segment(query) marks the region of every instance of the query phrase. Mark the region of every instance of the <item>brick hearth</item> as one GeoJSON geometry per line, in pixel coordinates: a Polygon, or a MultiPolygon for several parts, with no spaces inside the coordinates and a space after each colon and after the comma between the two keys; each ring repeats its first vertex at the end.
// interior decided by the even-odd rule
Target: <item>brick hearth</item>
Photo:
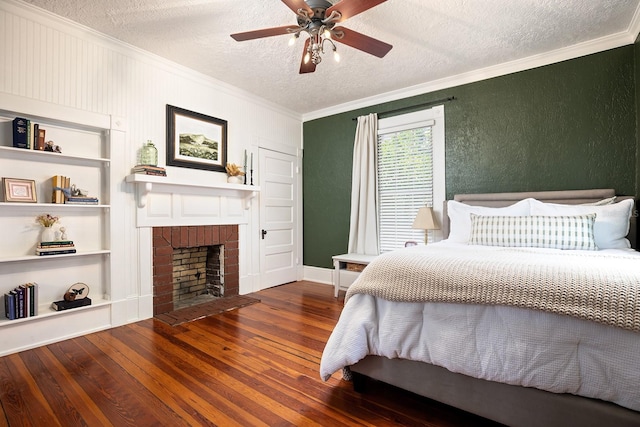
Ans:
{"type": "Polygon", "coordinates": [[[153,297],[154,315],[170,312],[173,308],[173,262],[172,255],[174,249],[224,244],[224,297],[235,296],[239,294],[238,230],[238,225],[210,225],[206,226],[153,227],[153,297]]]}

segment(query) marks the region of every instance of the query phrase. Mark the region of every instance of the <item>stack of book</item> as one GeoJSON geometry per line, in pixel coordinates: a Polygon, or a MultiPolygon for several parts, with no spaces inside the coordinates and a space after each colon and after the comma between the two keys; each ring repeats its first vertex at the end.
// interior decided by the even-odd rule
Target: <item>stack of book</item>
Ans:
{"type": "Polygon", "coordinates": [[[72,197],[67,197],[65,201],[65,204],[72,204],[95,205],[99,204],[99,200],[97,197],[83,196],[70,196],[72,197]]]}
{"type": "Polygon", "coordinates": [[[36,248],[36,255],[41,256],[55,255],[76,253],[74,242],[70,240],[65,240],[63,241],[40,242],[36,248]]]}
{"type": "Polygon", "coordinates": [[[137,165],[132,168],[132,173],[138,173],[150,175],[162,176],[166,176],[166,172],[165,168],[156,166],[146,165],[137,165]]]}
{"type": "Polygon", "coordinates": [[[9,292],[4,294],[5,316],[10,320],[35,316],[38,314],[38,287],[36,283],[28,283],[19,286],[9,292]]]}

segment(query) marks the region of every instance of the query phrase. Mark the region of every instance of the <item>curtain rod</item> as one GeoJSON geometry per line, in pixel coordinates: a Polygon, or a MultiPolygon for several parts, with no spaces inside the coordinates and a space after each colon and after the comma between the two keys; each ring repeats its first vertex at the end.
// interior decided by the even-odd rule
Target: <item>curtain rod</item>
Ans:
{"type": "MultiPolygon", "coordinates": [[[[377,114],[380,116],[383,115],[391,114],[404,111],[417,109],[418,108],[430,106],[456,100],[454,96],[445,98],[439,100],[431,101],[426,103],[409,106],[383,112],[377,114]]],[[[351,119],[354,121],[357,121],[357,117],[351,119]]]]}

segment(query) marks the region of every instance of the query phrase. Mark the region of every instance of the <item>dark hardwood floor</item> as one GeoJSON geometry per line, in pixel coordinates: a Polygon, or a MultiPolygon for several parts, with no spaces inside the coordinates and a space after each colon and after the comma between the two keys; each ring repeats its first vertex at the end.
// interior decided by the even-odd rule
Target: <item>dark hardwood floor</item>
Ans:
{"type": "Polygon", "coordinates": [[[319,379],[318,366],[324,345],[340,314],[343,300],[333,299],[333,287],[309,282],[297,282],[252,294],[262,302],[176,326],[170,326],[156,319],[150,319],[0,358],[0,426],[194,426],[207,425],[230,426],[442,426],[495,425],[482,419],[377,382],[364,394],[354,393],[351,383],[343,381],[339,372],[326,383],[319,379]]]}

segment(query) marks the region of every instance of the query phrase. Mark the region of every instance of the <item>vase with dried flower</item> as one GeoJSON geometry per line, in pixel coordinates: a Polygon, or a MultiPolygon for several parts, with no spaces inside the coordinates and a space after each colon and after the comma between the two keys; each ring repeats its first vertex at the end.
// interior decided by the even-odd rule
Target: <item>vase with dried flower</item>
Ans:
{"type": "Polygon", "coordinates": [[[246,173],[242,171],[241,167],[233,163],[228,163],[225,168],[228,176],[227,181],[228,183],[239,184],[243,184],[243,177],[246,173]]]}
{"type": "Polygon", "coordinates": [[[55,235],[55,231],[53,225],[59,221],[59,217],[48,214],[42,214],[36,217],[36,222],[40,224],[43,227],[41,235],[41,242],[48,242],[56,240],[55,235]]]}

